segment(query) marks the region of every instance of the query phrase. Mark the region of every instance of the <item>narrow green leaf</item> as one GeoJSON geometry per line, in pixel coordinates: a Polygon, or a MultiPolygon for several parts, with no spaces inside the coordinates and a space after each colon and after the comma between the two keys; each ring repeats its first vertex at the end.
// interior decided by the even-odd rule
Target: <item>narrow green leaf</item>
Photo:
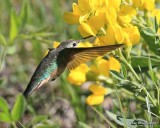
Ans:
{"type": "Polygon", "coordinates": [[[10,122],[11,122],[10,114],[8,114],[4,112],[0,112],[0,121],[9,123],[10,122]]]}
{"type": "Polygon", "coordinates": [[[142,119],[124,119],[123,117],[115,115],[115,114],[108,111],[106,111],[107,115],[112,119],[118,124],[122,126],[125,126],[125,121],[126,123],[126,125],[130,128],[137,128],[139,126],[144,126],[148,124],[148,122],[142,119]]]}
{"type": "Polygon", "coordinates": [[[155,32],[148,30],[148,28],[145,29],[141,30],[140,31],[141,35],[144,39],[145,41],[148,45],[151,51],[153,51],[155,54],[160,55],[160,42],[157,42],[156,37],[157,39],[157,35],[155,35],[155,32]]]}
{"type": "Polygon", "coordinates": [[[157,32],[159,27],[159,24],[158,24],[156,16],[155,16],[154,20],[154,24],[155,32],[157,32]]]}
{"type": "Polygon", "coordinates": [[[6,46],[7,45],[5,37],[1,34],[0,35],[0,44],[3,44],[1,45],[6,46]]]}
{"type": "Polygon", "coordinates": [[[114,70],[110,70],[111,75],[115,78],[121,81],[122,80],[123,82],[124,79],[122,75],[118,72],[114,70]]]}
{"type": "Polygon", "coordinates": [[[22,116],[25,110],[25,97],[24,99],[23,95],[18,95],[16,98],[16,100],[11,112],[12,121],[18,121],[22,116]]]}
{"type": "Polygon", "coordinates": [[[23,0],[22,3],[23,1],[21,8],[20,15],[18,17],[18,23],[19,27],[21,27],[22,28],[25,24],[27,22],[29,9],[28,2],[28,0],[23,0]]]}
{"type": "MultiPolygon", "coordinates": [[[[148,66],[148,61],[149,57],[145,56],[131,56],[131,64],[133,68],[137,71],[139,71],[139,67],[138,67],[139,65],[141,69],[143,73],[143,71],[148,71],[149,67],[148,66]]],[[[152,64],[153,67],[158,67],[160,64],[160,58],[159,58],[155,56],[150,56],[150,60],[152,64]]]]}
{"type": "Polygon", "coordinates": [[[116,122],[116,123],[120,125],[124,125],[123,122],[122,122],[117,119],[117,115],[114,115],[116,114],[109,112],[111,111],[105,111],[108,116],[116,122]]]}
{"type": "Polygon", "coordinates": [[[146,28],[143,30],[144,34],[145,34],[149,36],[156,36],[156,33],[150,28],[146,28]]]}
{"type": "Polygon", "coordinates": [[[149,70],[149,74],[151,78],[155,83],[157,80],[155,73],[153,70],[151,60],[152,59],[148,58],[148,64],[149,70]]]}
{"type": "Polygon", "coordinates": [[[13,40],[14,40],[18,33],[17,19],[17,17],[15,11],[16,10],[11,9],[11,13],[9,14],[11,14],[10,19],[10,31],[9,29],[10,35],[10,44],[13,44],[13,40]]]}
{"type": "Polygon", "coordinates": [[[0,97],[0,111],[4,112],[8,114],[9,112],[9,107],[6,101],[3,97],[0,97]]]}

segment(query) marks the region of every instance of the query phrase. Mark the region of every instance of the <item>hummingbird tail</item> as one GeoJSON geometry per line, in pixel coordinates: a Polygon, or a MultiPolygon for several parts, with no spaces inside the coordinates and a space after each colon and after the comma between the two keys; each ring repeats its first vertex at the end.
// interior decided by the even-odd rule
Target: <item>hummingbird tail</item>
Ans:
{"type": "Polygon", "coordinates": [[[23,92],[23,96],[27,99],[27,98],[29,94],[28,90],[27,89],[23,92]]]}
{"type": "Polygon", "coordinates": [[[33,85],[31,84],[34,84],[30,81],[27,87],[23,93],[24,97],[26,98],[30,95],[33,90],[33,85]]]}

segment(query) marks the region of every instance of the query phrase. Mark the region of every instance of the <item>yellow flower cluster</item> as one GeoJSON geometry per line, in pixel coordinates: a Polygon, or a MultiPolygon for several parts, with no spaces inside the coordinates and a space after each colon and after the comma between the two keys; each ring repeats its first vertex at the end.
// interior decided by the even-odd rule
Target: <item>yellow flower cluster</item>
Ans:
{"type": "Polygon", "coordinates": [[[106,95],[107,91],[107,89],[102,86],[98,84],[92,84],[91,86],[90,84],[89,90],[93,93],[91,95],[87,97],[86,101],[88,105],[94,105],[101,104],[104,100],[104,96],[106,95]]]}
{"type": "Polygon", "coordinates": [[[75,69],[70,71],[69,75],[68,76],[68,81],[73,84],[78,85],[80,85],[86,81],[86,74],[89,70],[88,66],[86,64],[82,64],[75,69]]]}
{"type": "Polygon", "coordinates": [[[96,59],[94,64],[92,66],[91,64],[91,69],[90,70],[92,73],[102,75],[106,77],[109,77],[109,70],[114,70],[118,72],[120,72],[120,68],[121,66],[119,62],[119,61],[112,57],[109,58],[109,60],[104,59],[100,57],[96,59]]]}
{"type": "Polygon", "coordinates": [[[78,29],[81,35],[85,37],[86,36],[92,35],[97,36],[97,38],[95,42],[95,45],[99,46],[106,45],[111,45],[117,43],[124,43],[129,46],[139,42],[140,38],[140,34],[137,27],[132,24],[131,22],[133,17],[137,14],[136,10],[134,6],[129,4],[121,3],[121,0],[78,0],[78,5],[77,3],[73,3],[72,8],[73,8],[73,12],[68,12],[64,13],[64,18],[67,23],[72,24],[79,24],[78,29]]]}

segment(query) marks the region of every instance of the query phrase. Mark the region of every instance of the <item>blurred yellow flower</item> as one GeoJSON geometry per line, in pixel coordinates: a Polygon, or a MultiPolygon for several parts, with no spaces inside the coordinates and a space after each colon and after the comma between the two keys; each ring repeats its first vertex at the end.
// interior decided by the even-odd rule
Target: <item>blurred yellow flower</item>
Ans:
{"type": "Polygon", "coordinates": [[[110,73],[109,75],[109,70],[114,70],[118,72],[120,72],[120,68],[121,66],[119,62],[119,61],[112,57],[109,58],[109,60],[106,60],[99,57],[99,58],[96,59],[94,64],[90,66],[90,71],[94,73],[99,74],[104,76],[109,77],[110,73]]]}
{"type": "Polygon", "coordinates": [[[91,72],[98,74],[100,74],[108,77],[109,75],[109,68],[108,61],[104,59],[103,60],[100,56],[99,58],[95,59],[95,64],[91,65],[90,68],[91,72]]]}
{"type": "Polygon", "coordinates": [[[97,105],[101,104],[104,100],[104,95],[98,95],[92,94],[88,96],[86,100],[87,104],[90,105],[97,105]]]}
{"type": "Polygon", "coordinates": [[[153,9],[152,13],[151,11],[152,16],[156,16],[158,22],[160,25],[160,9],[155,9],[157,8],[153,9]]]}
{"type": "Polygon", "coordinates": [[[93,84],[91,85],[90,85],[89,89],[93,94],[98,95],[105,95],[107,93],[107,89],[102,86],[102,85],[97,84],[93,84]]]}
{"type": "Polygon", "coordinates": [[[121,26],[128,27],[130,24],[132,20],[132,17],[135,16],[136,16],[136,11],[134,7],[130,5],[122,5],[119,12],[118,13],[118,22],[121,26]]]}
{"type": "Polygon", "coordinates": [[[92,47],[92,44],[89,42],[82,42],[78,43],[78,46],[76,47],[92,47]]]}
{"type": "Polygon", "coordinates": [[[136,44],[140,41],[140,37],[141,37],[137,26],[134,26],[130,25],[132,26],[123,29],[124,31],[125,39],[124,43],[125,41],[125,44],[129,45],[128,46],[136,44]]]}
{"type": "Polygon", "coordinates": [[[150,11],[154,9],[155,5],[154,4],[155,0],[132,0],[133,5],[136,5],[134,6],[140,9],[150,11]]]}
{"type": "Polygon", "coordinates": [[[54,41],[53,44],[53,48],[57,48],[59,46],[60,42],[54,41]]]}
{"type": "Polygon", "coordinates": [[[70,71],[69,75],[68,76],[68,80],[71,84],[80,85],[86,81],[86,74],[89,70],[88,66],[86,64],[82,64],[75,69],[70,71]]]}

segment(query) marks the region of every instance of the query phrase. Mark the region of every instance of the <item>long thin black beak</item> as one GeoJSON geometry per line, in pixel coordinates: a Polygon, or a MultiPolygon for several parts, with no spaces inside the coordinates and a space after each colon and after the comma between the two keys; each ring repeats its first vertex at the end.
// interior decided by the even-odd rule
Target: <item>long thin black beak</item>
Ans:
{"type": "Polygon", "coordinates": [[[90,35],[92,36],[88,36],[80,39],[81,40],[76,40],[77,44],[82,41],[89,38],[93,37],[95,36],[90,35]]]}
{"type": "Polygon", "coordinates": [[[87,37],[82,38],[82,40],[84,40],[95,36],[92,35],[87,37]]]}
{"type": "Polygon", "coordinates": [[[95,36],[90,35],[92,36],[85,37],[80,40],[82,41],[89,38],[90,38],[95,36]]]}

